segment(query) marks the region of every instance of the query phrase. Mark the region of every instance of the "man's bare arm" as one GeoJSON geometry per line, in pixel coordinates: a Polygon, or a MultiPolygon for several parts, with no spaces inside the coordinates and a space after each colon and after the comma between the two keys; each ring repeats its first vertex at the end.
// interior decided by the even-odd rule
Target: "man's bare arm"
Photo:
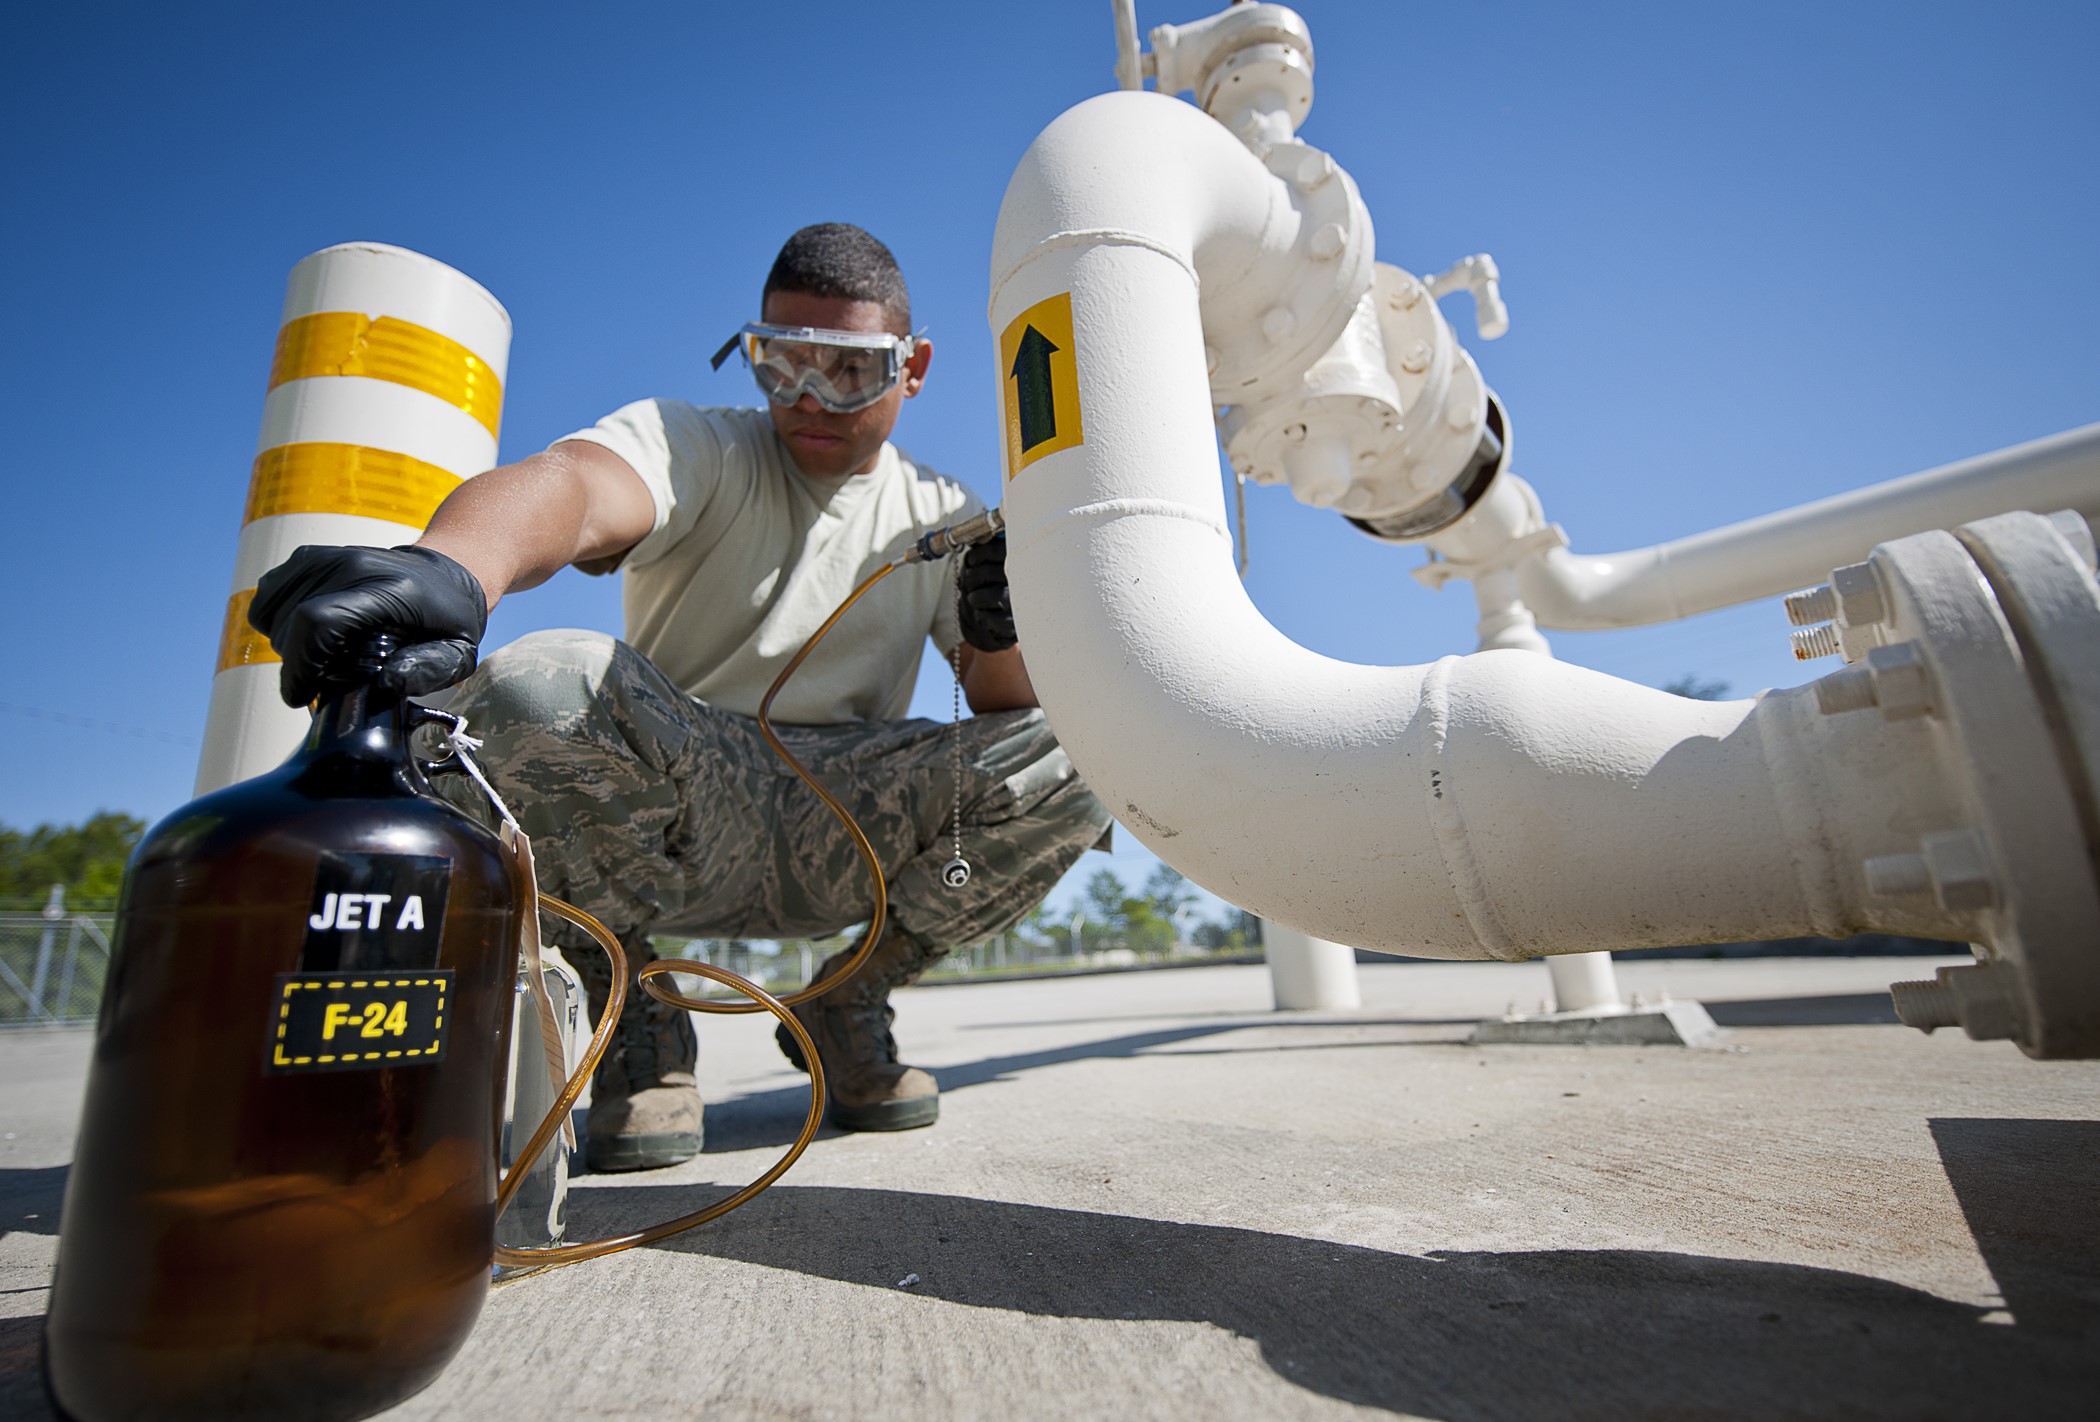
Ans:
{"type": "Polygon", "coordinates": [[[570,563],[619,556],[637,544],[655,525],[654,503],[646,486],[627,462],[602,446],[585,441],[564,441],[541,453],[468,479],[439,506],[419,544],[453,558],[476,576],[492,609],[503,595],[539,585],[570,563]]]}
{"type": "Polygon", "coordinates": [[[964,644],[958,649],[962,683],[966,700],[974,713],[980,714],[1035,707],[1039,704],[1018,645],[1000,652],[986,652],[964,644]]]}

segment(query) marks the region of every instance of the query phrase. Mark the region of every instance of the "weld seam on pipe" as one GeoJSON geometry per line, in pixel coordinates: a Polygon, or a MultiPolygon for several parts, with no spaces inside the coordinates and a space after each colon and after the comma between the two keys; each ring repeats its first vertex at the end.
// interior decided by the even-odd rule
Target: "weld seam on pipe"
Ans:
{"type": "Polygon", "coordinates": [[[1493,906],[1483,869],[1475,856],[1446,753],[1451,726],[1450,683],[1458,658],[1445,657],[1430,665],[1421,685],[1421,712],[1427,718],[1430,757],[1429,782],[1425,790],[1427,815],[1452,890],[1468,928],[1477,943],[1493,958],[1508,959],[1529,956],[1516,951],[1493,906]]]}
{"type": "Polygon", "coordinates": [[[1019,254],[995,284],[987,305],[988,321],[1006,285],[1029,265],[1041,258],[1076,247],[1122,246],[1143,249],[1169,258],[1186,273],[1192,283],[1201,289],[1201,277],[1187,254],[1174,246],[1142,233],[1118,228],[1062,230],[1041,239],[1019,254]]]}
{"type": "MultiPolygon", "coordinates": [[[[1765,691],[1758,698],[1749,718],[1754,724],[1776,818],[1789,846],[1815,845],[1827,841],[1830,832],[1816,793],[1815,778],[1804,754],[1811,742],[1780,723],[1784,711],[1799,719],[1805,714],[1821,715],[1820,710],[1802,705],[1800,698],[1813,692],[1806,687],[1787,691],[1765,691]]],[[[1788,856],[1797,891],[1816,934],[1841,938],[1859,930],[1846,923],[1839,907],[1844,899],[1833,855],[1794,852],[1788,856]]]]}
{"type": "Polygon", "coordinates": [[[1088,523],[1097,519],[1181,519],[1187,523],[1199,523],[1227,542],[1233,541],[1233,531],[1200,509],[1169,498],[1106,498],[1089,504],[1078,504],[1051,519],[1050,523],[1073,521],[1088,523]]]}

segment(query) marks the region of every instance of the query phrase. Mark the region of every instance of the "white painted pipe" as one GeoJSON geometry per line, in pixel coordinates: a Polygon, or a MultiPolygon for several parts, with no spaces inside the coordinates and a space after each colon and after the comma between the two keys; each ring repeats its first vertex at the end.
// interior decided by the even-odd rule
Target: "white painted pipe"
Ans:
{"type": "Polygon", "coordinates": [[[1547,958],[1555,1010],[1561,1012],[1574,1012],[1622,1005],[1611,956],[1606,952],[1564,954],[1547,958]]]}
{"type": "Polygon", "coordinates": [[[1264,953],[1270,974],[1276,1010],[1354,1010],[1362,1004],[1354,948],[1310,936],[1284,924],[1263,922],[1264,953]]]}
{"type": "Polygon", "coordinates": [[[2100,515],[2100,424],[2095,424],[1670,542],[1623,552],[1586,556],[1560,548],[1518,565],[1520,594],[1540,625],[1561,629],[1606,629],[1666,622],[1823,582],[1832,568],[1861,561],[1875,544],[1931,529],[1948,529],[2012,509],[2042,513],[2072,508],[2090,518],[2100,515]]]}
{"type": "MultiPolygon", "coordinates": [[[[1499,569],[1480,573],[1473,581],[1481,613],[1479,650],[1517,649],[1551,657],[1552,649],[1516,593],[1513,573],[1499,569]]],[[[1547,959],[1556,1012],[1571,1012],[1623,1007],[1610,952],[1562,953],[1547,959]]]]}
{"type": "Polygon", "coordinates": [[[279,659],[245,619],[257,580],[302,544],[397,545],[415,540],[444,496],[463,479],[493,467],[511,330],[508,314],[483,287],[445,264],[402,248],[360,242],[327,248],[302,260],[291,272],[239,544],[196,783],[199,794],[270,769],[294,749],[310,720],[305,709],[285,707],[278,694],[279,659]]]}
{"type": "Polygon", "coordinates": [[[1204,315],[1227,287],[1235,309],[1261,311],[1260,274],[1295,235],[1291,190],[1212,120],[1158,94],[1117,92],[1090,99],[1053,122],[1024,156],[1005,197],[994,245],[992,324],[1005,334],[1028,312],[1070,310],[1063,353],[1072,401],[1048,453],[1008,450],[1006,502],[1015,606],[1036,690],[1085,779],[1141,841],[1190,879],[1261,916],[1335,942],[1444,957],[1514,959],[1596,949],[1879,930],[1950,935],[1957,920],[1928,897],[1870,898],[1860,861],[1910,844],[1918,825],[1960,823],[1927,719],[1820,715],[1807,687],[1734,702],[1697,702],[1519,651],[1492,651],[1410,668],[1339,663],[1294,644],[1261,618],[1235,577],[1216,458],[1204,315]]]}

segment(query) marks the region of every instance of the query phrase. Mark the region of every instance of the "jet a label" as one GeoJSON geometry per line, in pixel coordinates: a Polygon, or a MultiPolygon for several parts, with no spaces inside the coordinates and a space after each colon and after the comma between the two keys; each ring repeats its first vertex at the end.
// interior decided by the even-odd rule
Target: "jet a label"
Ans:
{"type": "Polygon", "coordinates": [[[368,972],[436,967],[451,873],[450,860],[436,856],[327,852],[320,857],[305,923],[300,968],[307,973],[368,972]]]}

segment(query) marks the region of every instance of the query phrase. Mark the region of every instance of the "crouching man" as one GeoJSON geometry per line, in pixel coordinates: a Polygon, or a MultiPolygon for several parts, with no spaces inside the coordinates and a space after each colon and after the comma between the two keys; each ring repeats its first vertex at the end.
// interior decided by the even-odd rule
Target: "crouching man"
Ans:
{"type": "MultiPolygon", "coordinates": [[[[828,935],[870,916],[873,886],[842,825],[761,740],[754,715],[772,679],[854,587],[924,534],[982,511],[968,489],[917,464],[887,441],[903,404],[924,385],[933,347],[912,333],[907,289],[891,252],[860,228],[826,223],[793,234],[764,282],[760,315],[716,359],[740,347],[768,401],[763,409],[703,408],[666,398],[639,401],[523,460],[467,480],[441,505],[418,543],[398,549],[304,547],[262,580],[249,615],[283,658],[283,696],[297,706],[348,672],[344,651],[382,628],[403,639],[383,673],[417,695],[461,682],[451,708],[469,719],[493,781],[532,838],[543,888],[590,911],[623,940],[631,968],[651,959],[650,934],[771,938],[828,935]],[[489,607],[569,566],[624,575],[625,641],[582,630],[532,634],[475,663],[489,607]]],[[[948,951],[1011,927],[1109,826],[1037,709],[1011,615],[1002,537],[954,559],[902,567],[862,599],[789,682],[770,713],[783,741],[851,810],[874,845],[889,891],[888,923],[871,957],[851,979],[795,1010],[823,1058],[834,1124],[855,1131],[930,1126],[938,1116],[937,1082],[897,1058],[888,997],[948,951]],[[905,717],[926,637],[957,666],[974,717],[954,727],[905,717]],[[943,882],[959,805],[968,882],[943,882]]],[[[690,1017],[635,990],[594,1082],[585,1153],[593,1170],[643,1170],[692,1158],[704,1140],[690,1017]]],[[[551,933],[572,955],[600,1012],[610,987],[602,956],[565,924],[551,933]]]]}

